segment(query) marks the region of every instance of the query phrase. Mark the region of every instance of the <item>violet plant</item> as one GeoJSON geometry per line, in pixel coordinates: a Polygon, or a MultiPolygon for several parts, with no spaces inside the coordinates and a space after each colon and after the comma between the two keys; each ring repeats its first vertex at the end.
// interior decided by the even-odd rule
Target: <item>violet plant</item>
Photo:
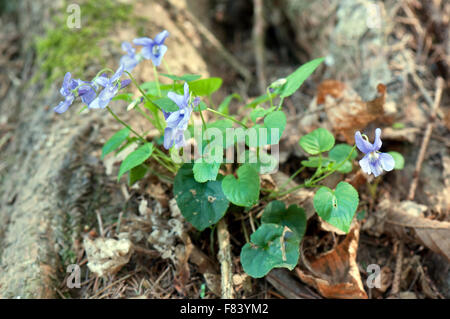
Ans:
{"type": "Polygon", "coordinates": [[[228,113],[231,99],[242,99],[236,94],[229,95],[217,108],[213,104],[210,96],[221,87],[222,79],[214,77],[202,79],[200,75],[188,74],[180,76],[172,75],[163,59],[168,47],[164,44],[170,33],[164,30],[153,39],[147,38],[134,39],[133,44],[143,47],[138,54],[129,42],[122,43],[122,49],[127,53],[121,58],[117,72],[107,68],[102,70],[90,81],[74,80],[69,72],[65,75],[60,93],[65,98],[53,110],[58,113],[66,112],[78,96],[87,109],[106,109],[124,128],[113,135],[103,146],[101,158],[113,152],[118,153],[134,145],[135,149],[128,154],[119,167],[118,180],[127,173],[129,186],[150,174],[173,181],[173,195],[184,218],[199,231],[213,227],[234,205],[245,215],[253,208],[264,208],[261,219],[254,221],[258,227],[242,248],[240,258],[244,271],[253,277],[262,277],[275,267],[285,267],[291,270],[297,265],[300,245],[306,229],[306,215],[304,209],[294,204],[288,207],[280,200],[301,188],[317,189],[313,201],[315,210],[320,218],[344,232],[348,233],[359,204],[359,195],[355,188],[343,180],[333,189],[320,185],[321,181],[335,173],[347,174],[353,171],[358,148],[365,156],[358,162],[364,172],[378,177],[384,171],[402,168],[402,156],[398,153],[381,153],[381,129],[376,129],[374,145],[358,131],[355,135],[356,145],[341,144],[335,145],[335,139],[329,131],[319,128],[300,138],[299,144],[309,156],[285,184],[273,189],[262,189],[260,175],[274,173],[278,167],[278,146],[287,122],[283,107],[283,100],[293,94],[325,59],[319,58],[306,63],[285,78],[277,80],[268,87],[266,93],[244,106],[242,110],[252,109],[250,114],[240,121],[241,115],[228,113]],[[140,133],[125,122],[114,112],[112,104],[116,99],[128,102],[127,110],[139,112],[149,123],[149,128],[157,128],[161,138],[148,139],[145,132],[140,133]],[[131,73],[143,60],[150,60],[153,65],[155,80],[139,84],[131,73]],[[305,169],[315,169],[314,173],[301,184],[287,189],[288,182],[294,179],[305,169]],[[134,97],[132,93],[118,93],[132,82],[140,92],[140,96],[134,97]],[[160,84],[159,75],[172,80],[171,84],[160,84]],[[209,112],[214,120],[206,122],[203,112],[209,112]],[[193,117],[194,112],[198,114],[201,121],[198,126],[193,117]],[[167,69],[167,73],[158,73],[161,63],[167,69]],[[152,169],[156,161],[160,169],[152,169]],[[193,155],[191,151],[191,143],[195,146],[193,155]],[[161,169],[168,170],[164,175],[161,169]]]}

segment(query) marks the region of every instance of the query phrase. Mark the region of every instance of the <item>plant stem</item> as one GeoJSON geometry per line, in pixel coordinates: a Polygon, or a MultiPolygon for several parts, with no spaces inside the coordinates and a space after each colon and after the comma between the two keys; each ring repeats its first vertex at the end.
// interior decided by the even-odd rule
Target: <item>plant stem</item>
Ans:
{"type": "Polygon", "coordinates": [[[111,109],[108,105],[107,107],[106,107],[110,114],[120,123],[124,126],[126,127],[138,137],[142,142],[146,142],[145,138],[143,137],[133,129],[126,123],[119,118],[111,109]]]}
{"type": "Polygon", "coordinates": [[[159,77],[158,72],[155,65],[153,65],[153,70],[155,78],[155,81],[157,85],[157,88],[159,97],[163,96],[161,94],[161,93],[159,81],[159,77]]]}
{"type": "Polygon", "coordinates": [[[249,127],[242,122],[235,119],[231,116],[228,115],[215,110],[210,108],[207,108],[207,110],[217,115],[221,116],[230,120],[240,125],[245,128],[247,128],[249,127]]]}
{"type": "Polygon", "coordinates": [[[290,176],[288,180],[284,183],[283,184],[280,188],[280,190],[283,190],[286,185],[290,182],[299,174],[305,169],[305,166],[303,166],[299,168],[294,174],[290,176]]]}

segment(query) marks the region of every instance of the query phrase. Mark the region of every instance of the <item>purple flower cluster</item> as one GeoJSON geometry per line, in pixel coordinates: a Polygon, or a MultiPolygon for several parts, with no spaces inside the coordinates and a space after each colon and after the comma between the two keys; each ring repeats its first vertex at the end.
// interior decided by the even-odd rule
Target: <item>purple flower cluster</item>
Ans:
{"type": "Polygon", "coordinates": [[[67,72],[64,79],[60,92],[63,97],[65,97],[65,100],[60,102],[53,110],[58,113],[65,113],[74,101],[76,97],[80,97],[83,103],[85,103],[89,109],[105,108],[116,94],[118,93],[119,89],[123,88],[130,84],[131,80],[127,79],[120,82],[120,78],[123,74],[124,70],[122,63],[118,69],[112,77],[108,79],[105,75],[100,75],[89,82],[78,79],[76,80],[71,78],[71,73],[67,72]],[[102,91],[99,90],[103,87],[102,91]]]}
{"type": "Polygon", "coordinates": [[[128,42],[122,42],[122,48],[127,54],[121,57],[120,61],[120,65],[116,72],[109,78],[103,74],[95,78],[91,81],[85,81],[78,79],[72,79],[71,72],[66,72],[60,92],[64,99],[53,110],[58,113],[63,113],[67,111],[77,97],[81,98],[82,102],[86,104],[89,109],[104,109],[116,95],[120,89],[125,87],[130,84],[131,80],[127,79],[122,81],[120,79],[124,72],[131,72],[139,63],[143,58],[152,60],[154,66],[159,66],[168,47],[163,44],[169,34],[168,30],[164,30],[156,36],[154,40],[147,38],[142,38],[134,39],[134,44],[139,45],[143,47],[140,53],[136,54],[136,49],[128,42]]]}
{"type": "Polygon", "coordinates": [[[382,145],[381,136],[381,129],[377,128],[375,131],[375,140],[373,144],[369,143],[367,136],[362,136],[358,130],[355,134],[355,142],[358,149],[366,155],[358,162],[365,173],[369,174],[373,173],[375,177],[379,176],[383,171],[390,171],[394,169],[395,163],[394,158],[390,154],[386,153],[378,152],[382,145]]]}

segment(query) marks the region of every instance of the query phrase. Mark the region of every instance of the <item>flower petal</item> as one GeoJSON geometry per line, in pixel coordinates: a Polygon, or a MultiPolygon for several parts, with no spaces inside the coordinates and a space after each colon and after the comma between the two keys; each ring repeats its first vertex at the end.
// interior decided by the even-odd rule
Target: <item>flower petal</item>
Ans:
{"type": "Polygon", "coordinates": [[[124,65],[120,64],[119,68],[117,70],[113,76],[111,77],[110,82],[111,83],[113,83],[120,79],[120,78],[122,75],[124,71],[124,65]]]}
{"type": "Polygon", "coordinates": [[[360,166],[364,173],[371,174],[371,171],[369,161],[369,155],[365,155],[359,162],[360,166]]]}
{"type": "Polygon", "coordinates": [[[381,148],[382,144],[381,138],[381,129],[379,128],[378,127],[375,131],[375,138],[373,146],[373,150],[376,151],[377,151],[381,148]]]}
{"type": "Polygon", "coordinates": [[[173,144],[173,137],[174,129],[169,127],[166,127],[164,131],[164,148],[168,150],[169,149],[170,149],[173,144]]]}
{"type": "Polygon", "coordinates": [[[130,72],[136,67],[139,62],[135,57],[130,57],[129,55],[125,55],[121,57],[120,62],[124,67],[124,71],[130,72]]]}
{"type": "Polygon", "coordinates": [[[94,83],[102,86],[105,87],[108,85],[109,81],[109,79],[105,76],[101,76],[97,77],[94,81],[94,83]]]}
{"type": "Polygon", "coordinates": [[[153,42],[153,40],[147,37],[140,37],[142,38],[137,38],[133,40],[133,42],[135,45],[144,46],[148,46],[152,44],[153,42]]]}
{"type": "Polygon", "coordinates": [[[370,168],[375,177],[378,177],[383,171],[381,164],[379,159],[376,159],[378,160],[371,162],[370,160],[369,162],[370,168]]]}
{"type": "Polygon", "coordinates": [[[129,42],[125,41],[123,41],[121,46],[123,51],[127,52],[129,54],[127,55],[133,56],[135,52],[135,48],[133,48],[131,44],[129,42]]]}
{"type": "Polygon", "coordinates": [[[167,37],[169,36],[169,33],[166,29],[155,36],[154,41],[155,42],[160,45],[163,44],[167,37]]]}
{"type": "Polygon", "coordinates": [[[364,139],[361,134],[359,130],[355,134],[355,143],[359,150],[365,154],[367,154],[371,152],[373,148],[373,145],[364,139]]]}
{"type": "Polygon", "coordinates": [[[160,45],[159,50],[159,54],[156,56],[152,54],[154,53],[150,53],[150,57],[152,61],[155,66],[159,66],[161,64],[163,57],[167,50],[167,46],[163,45],[160,45]]]}
{"type": "Polygon", "coordinates": [[[176,127],[182,118],[182,116],[180,113],[180,111],[176,111],[171,113],[166,120],[167,126],[172,128],[176,127]]]}
{"type": "Polygon", "coordinates": [[[387,171],[390,171],[394,169],[395,165],[395,161],[393,157],[390,154],[386,153],[379,153],[379,160],[383,169],[387,171]]]}
{"type": "Polygon", "coordinates": [[[184,100],[187,101],[189,100],[189,86],[187,82],[185,82],[184,85],[184,100]]]}
{"type": "Polygon", "coordinates": [[[74,100],[74,96],[72,95],[70,96],[68,96],[65,100],[60,102],[54,109],[54,111],[60,114],[66,112],[70,106],[73,102],[74,100]]]}
{"type": "Polygon", "coordinates": [[[174,103],[178,105],[179,108],[184,108],[187,103],[186,104],[185,99],[183,95],[180,95],[173,92],[168,92],[167,97],[171,99],[174,103]]]}

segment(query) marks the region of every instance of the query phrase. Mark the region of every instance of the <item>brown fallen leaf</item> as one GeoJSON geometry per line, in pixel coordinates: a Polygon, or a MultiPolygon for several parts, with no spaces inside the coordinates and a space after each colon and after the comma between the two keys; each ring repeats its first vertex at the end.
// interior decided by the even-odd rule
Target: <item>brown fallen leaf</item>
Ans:
{"type": "Polygon", "coordinates": [[[349,86],[341,82],[333,80],[326,80],[320,84],[318,88],[317,101],[318,104],[323,103],[328,119],[336,133],[344,138],[346,142],[352,144],[354,141],[354,134],[356,130],[362,130],[371,122],[385,117],[385,112],[384,108],[386,93],[386,86],[382,84],[377,85],[378,96],[374,100],[366,102],[362,100],[360,96],[349,86]]]}
{"type": "Polygon", "coordinates": [[[395,203],[391,202],[387,210],[386,222],[394,226],[393,230],[397,235],[406,237],[409,232],[410,234],[409,227],[411,229],[417,241],[435,252],[444,255],[450,262],[450,222],[434,220],[423,217],[422,212],[416,213],[420,208],[418,207],[423,206],[410,201],[405,201],[400,203],[395,203]],[[413,208],[418,205],[417,210],[413,208]]]}
{"type": "Polygon", "coordinates": [[[301,270],[298,266],[295,270],[302,281],[318,290],[321,295],[327,298],[352,299],[366,299],[368,298],[363,286],[356,259],[359,237],[359,226],[353,228],[344,240],[332,250],[309,261],[304,260],[302,261],[308,270],[301,270]]]}

